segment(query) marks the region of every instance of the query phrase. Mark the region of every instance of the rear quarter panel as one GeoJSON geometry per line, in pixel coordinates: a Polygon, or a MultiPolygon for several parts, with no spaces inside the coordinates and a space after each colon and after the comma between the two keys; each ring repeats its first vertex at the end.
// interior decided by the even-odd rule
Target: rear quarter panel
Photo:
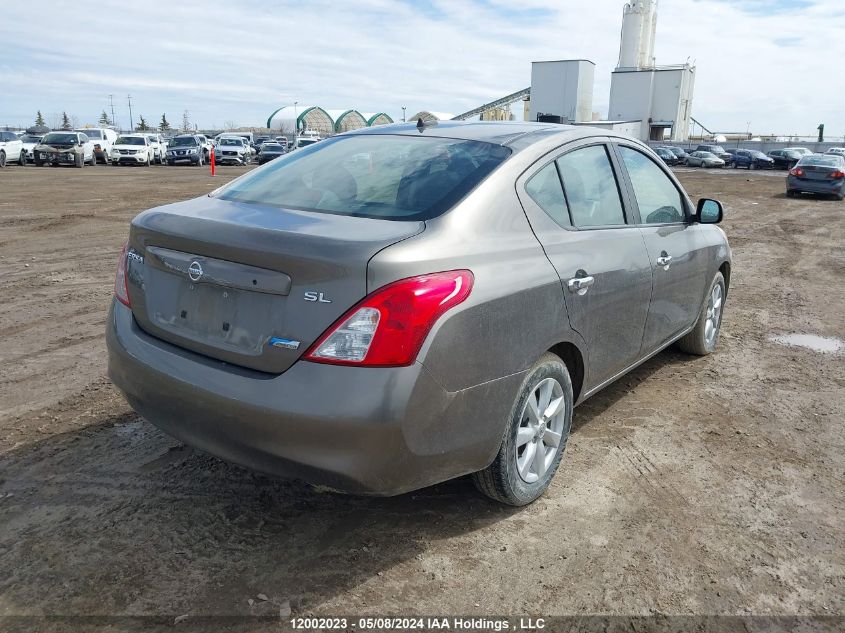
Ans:
{"type": "Polygon", "coordinates": [[[368,267],[368,293],[394,280],[426,273],[467,268],[474,274],[474,286],[469,298],[437,321],[422,348],[419,360],[447,391],[458,391],[525,371],[547,350],[559,342],[570,341],[580,346],[582,342],[570,328],[559,278],[532,231],[515,192],[514,181],[524,168],[511,158],[457,206],[441,217],[428,221],[424,232],[387,248],[374,256],[368,267]]]}

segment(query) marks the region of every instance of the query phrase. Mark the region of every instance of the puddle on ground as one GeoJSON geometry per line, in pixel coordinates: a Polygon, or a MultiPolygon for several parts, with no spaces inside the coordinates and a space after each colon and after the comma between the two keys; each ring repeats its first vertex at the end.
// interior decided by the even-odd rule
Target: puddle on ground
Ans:
{"type": "Polygon", "coordinates": [[[835,353],[845,351],[845,341],[832,337],[825,337],[809,334],[792,333],[794,334],[771,335],[767,338],[772,341],[783,345],[804,347],[817,352],[824,353],[835,353]]]}

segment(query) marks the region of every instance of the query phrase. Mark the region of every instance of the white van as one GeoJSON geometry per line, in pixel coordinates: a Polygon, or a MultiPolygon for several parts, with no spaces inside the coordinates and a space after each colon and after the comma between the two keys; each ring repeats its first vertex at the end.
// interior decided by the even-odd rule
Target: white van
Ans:
{"type": "Polygon", "coordinates": [[[86,134],[90,140],[94,143],[95,156],[105,164],[109,163],[113,145],[117,138],[117,134],[113,129],[107,128],[81,128],[73,131],[86,134]]]}

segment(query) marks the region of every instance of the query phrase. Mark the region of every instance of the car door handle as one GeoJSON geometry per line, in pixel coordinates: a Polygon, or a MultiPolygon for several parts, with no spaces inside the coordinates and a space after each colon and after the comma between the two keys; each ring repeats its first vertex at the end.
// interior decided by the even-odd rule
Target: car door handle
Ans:
{"type": "Polygon", "coordinates": [[[582,294],[586,293],[590,286],[594,284],[595,280],[593,276],[586,276],[584,277],[577,277],[568,280],[567,284],[570,291],[582,294]]]}
{"type": "Polygon", "coordinates": [[[673,258],[670,255],[666,254],[662,255],[656,259],[657,264],[660,266],[668,267],[673,258]]]}

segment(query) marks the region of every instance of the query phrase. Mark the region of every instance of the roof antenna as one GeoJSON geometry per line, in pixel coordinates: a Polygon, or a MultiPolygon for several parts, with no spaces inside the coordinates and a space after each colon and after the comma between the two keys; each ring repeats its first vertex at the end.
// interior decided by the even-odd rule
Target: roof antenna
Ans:
{"type": "Polygon", "coordinates": [[[436,119],[425,121],[420,117],[417,122],[416,126],[419,132],[422,133],[426,127],[433,127],[437,125],[437,121],[436,119]]]}

